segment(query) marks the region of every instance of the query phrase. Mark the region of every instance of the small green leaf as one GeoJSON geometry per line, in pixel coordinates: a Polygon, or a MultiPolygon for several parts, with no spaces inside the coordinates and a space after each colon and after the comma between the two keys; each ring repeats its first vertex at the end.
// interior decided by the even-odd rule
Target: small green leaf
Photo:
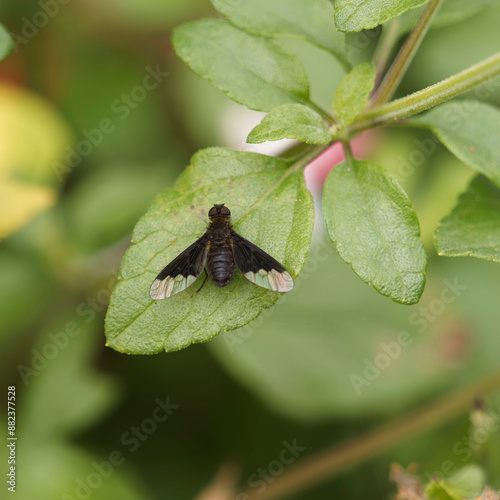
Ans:
{"type": "Polygon", "coordinates": [[[289,36],[305,39],[333,54],[345,68],[350,68],[350,63],[346,60],[345,49],[345,35],[335,29],[333,4],[328,0],[309,0],[305,2],[301,0],[247,0],[243,1],[225,0],[211,0],[214,7],[234,24],[254,35],[269,36],[289,36]]]}
{"type": "Polygon", "coordinates": [[[6,29],[4,25],[0,23],[0,60],[5,59],[13,50],[15,45],[10,32],[6,29]]]}
{"type": "Polygon", "coordinates": [[[275,108],[251,131],[247,139],[247,143],[261,143],[267,141],[274,141],[286,138],[300,140],[308,144],[326,144],[333,139],[330,135],[321,116],[313,110],[305,105],[295,104],[286,104],[275,108]]]}
{"type": "Polygon", "coordinates": [[[474,100],[461,101],[445,103],[431,110],[421,117],[415,118],[412,123],[429,128],[438,138],[457,158],[486,176],[500,187],[500,149],[498,145],[500,134],[500,110],[494,106],[474,100]]]}
{"type": "Polygon", "coordinates": [[[457,204],[449,215],[443,218],[436,230],[434,236],[436,249],[440,255],[453,257],[462,256],[471,256],[500,262],[500,189],[483,176],[478,175],[473,180],[466,191],[460,197],[457,204]]]}
{"type": "Polygon", "coordinates": [[[252,36],[220,19],[204,19],[183,24],[174,30],[172,41],[177,54],[197,74],[228,95],[231,99],[252,109],[269,111],[276,106],[287,103],[300,103],[308,98],[308,82],[303,68],[296,58],[274,41],[252,36]]]}
{"type": "Polygon", "coordinates": [[[332,106],[334,115],[342,124],[347,125],[353,122],[365,107],[374,85],[376,75],[375,66],[371,63],[362,63],[354,68],[342,79],[335,92],[332,106]]]}
{"type": "Polygon", "coordinates": [[[400,186],[384,169],[372,163],[363,161],[355,161],[351,164],[346,162],[339,165],[331,172],[326,181],[323,198],[323,206],[328,233],[342,258],[349,264],[362,280],[371,285],[382,294],[388,296],[398,303],[411,304],[417,303],[424,289],[427,258],[421,239],[418,220],[409,198],[400,186]]]}
{"type": "Polygon", "coordinates": [[[335,24],[340,31],[349,32],[357,32],[366,29],[370,29],[382,24],[391,19],[398,16],[409,9],[413,9],[427,3],[428,0],[372,0],[368,1],[364,0],[335,0],[334,4],[335,12],[335,24]]]}
{"type": "Polygon", "coordinates": [[[459,469],[452,475],[445,479],[437,478],[430,481],[425,488],[425,497],[431,500],[462,500],[466,498],[475,498],[484,489],[486,482],[486,475],[483,469],[477,465],[473,464],[469,464],[459,469]]]}
{"type": "Polygon", "coordinates": [[[188,289],[168,299],[153,302],[149,296],[149,286],[162,268],[205,232],[208,210],[215,203],[225,203],[231,210],[235,230],[259,246],[282,263],[295,278],[304,264],[309,249],[314,221],[313,201],[306,188],[303,173],[299,163],[252,153],[239,152],[220,148],[209,148],[195,154],[190,165],[180,177],[173,188],[166,190],[159,195],[148,212],[138,223],[133,233],[133,243],[123,260],[119,282],[113,293],[106,319],[106,329],[108,344],[117,351],[136,354],[149,354],[182,349],[193,343],[200,343],[211,339],[223,331],[239,328],[252,320],[278,300],[280,294],[255,286],[237,272],[230,286],[222,289],[208,281],[197,294],[203,276],[188,289]]]}

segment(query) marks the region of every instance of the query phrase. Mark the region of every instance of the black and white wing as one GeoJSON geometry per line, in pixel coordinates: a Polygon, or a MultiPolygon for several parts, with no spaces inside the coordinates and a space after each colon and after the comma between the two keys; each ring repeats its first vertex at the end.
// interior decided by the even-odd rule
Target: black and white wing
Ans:
{"type": "Polygon", "coordinates": [[[293,289],[294,283],[293,279],[284,266],[257,246],[242,237],[233,231],[232,234],[232,250],[235,263],[238,268],[248,280],[257,285],[264,288],[279,292],[287,292],[293,289]]]}
{"type": "Polygon", "coordinates": [[[182,291],[194,283],[203,270],[206,263],[208,238],[204,235],[196,241],[180,254],[161,271],[153,282],[150,288],[150,297],[155,300],[167,298],[182,291]]]}

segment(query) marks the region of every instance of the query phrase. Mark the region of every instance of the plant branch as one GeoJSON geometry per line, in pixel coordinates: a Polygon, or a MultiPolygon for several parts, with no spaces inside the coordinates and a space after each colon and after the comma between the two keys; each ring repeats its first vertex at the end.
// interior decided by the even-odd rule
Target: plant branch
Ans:
{"type": "Polygon", "coordinates": [[[500,74],[500,51],[492,56],[475,65],[468,68],[438,83],[409,95],[386,104],[372,108],[358,117],[346,130],[337,130],[339,140],[345,137],[353,138],[352,136],[364,130],[378,126],[392,124],[396,121],[416,114],[426,110],[455,97],[471,89],[479,84],[500,74]]]}
{"type": "Polygon", "coordinates": [[[260,492],[254,489],[247,490],[244,498],[248,500],[273,500],[291,496],[323,481],[338,475],[349,469],[385,452],[409,439],[435,428],[470,408],[474,399],[499,389],[500,385],[500,372],[496,372],[468,386],[443,397],[388,424],[345,443],[325,450],[298,462],[260,492]]]}
{"type": "Polygon", "coordinates": [[[327,112],[317,105],[311,101],[310,100],[307,104],[307,105],[312,108],[326,120],[330,125],[335,123],[336,122],[334,118],[327,112]]]}
{"type": "Polygon", "coordinates": [[[345,160],[348,163],[352,166],[353,164],[354,158],[350,143],[347,141],[342,142],[344,152],[345,160]]]}
{"type": "Polygon", "coordinates": [[[322,154],[334,144],[331,143],[318,145],[309,146],[300,152],[294,159],[294,163],[291,168],[295,171],[297,171],[305,167],[322,154]]]}
{"type": "Polygon", "coordinates": [[[378,87],[388,64],[389,59],[399,38],[399,27],[400,21],[399,17],[394,19],[385,26],[383,26],[381,35],[377,44],[373,58],[373,62],[376,69],[375,89],[378,87]]]}
{"type": "Polygon", "coordinates": [[[375,94],[372,101],[374,105],[382,104],[390,100],[396,91],[407,69],[430,26],[434,17],[443,0],[430,0],[408,37],[375,94]]]}

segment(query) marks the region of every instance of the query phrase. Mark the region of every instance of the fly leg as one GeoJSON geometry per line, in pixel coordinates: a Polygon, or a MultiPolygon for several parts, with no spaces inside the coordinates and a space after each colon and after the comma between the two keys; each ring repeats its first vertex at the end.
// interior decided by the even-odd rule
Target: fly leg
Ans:
{"type": "Polygon", "coordinates": [[[207,269],[204,269],[205,275],[205,279],[204,279],[202,284],[198,290],[195,292],[198,293],[200,291],[206,282],[208,278],[208,274],[206,270],[207,269]]]}

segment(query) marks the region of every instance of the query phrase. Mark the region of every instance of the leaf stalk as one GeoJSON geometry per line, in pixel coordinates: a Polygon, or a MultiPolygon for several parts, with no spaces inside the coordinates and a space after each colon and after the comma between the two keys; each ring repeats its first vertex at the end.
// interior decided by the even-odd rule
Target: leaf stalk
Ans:
{"type": "Polygon", "coordinates": [[[451,99],[496,76],[500,75],[500,51],[490,57],[442,81],[407,96],[379,106],[374,107],[363,113],[344,131],[339,131],[347,134],[351,138],[355,135],[367,129],[390,124],[424,111],[451,99]]]}
{"type": "Polygon", "coordinates": [[[430,0],[408,37],[390,68],[378,89],[375,93],[372,100],[373,105],[380,105],[390,100],[396,91],[403,77],[431,24],[434,17],[443,0],[430,0]]]}

